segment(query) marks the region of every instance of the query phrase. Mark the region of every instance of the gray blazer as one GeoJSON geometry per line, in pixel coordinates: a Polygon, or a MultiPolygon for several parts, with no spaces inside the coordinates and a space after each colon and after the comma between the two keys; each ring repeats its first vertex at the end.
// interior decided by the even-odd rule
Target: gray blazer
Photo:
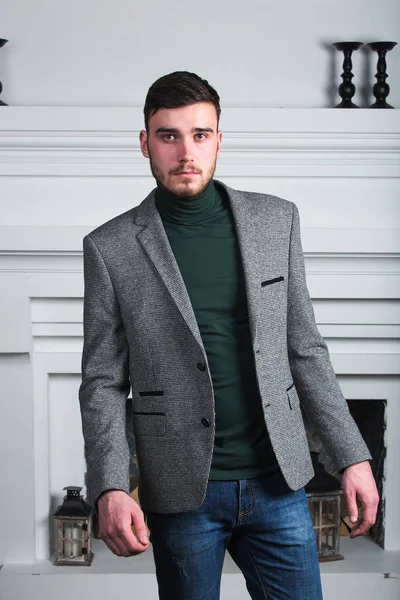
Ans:
{"type": "MultiPolygon", "coordinates": [[[[103,491],[113,488],[129,491],[129,453],[125,430],[125,408],[127,395],[132,387],[133,415],[139,473],[139,498],[143,509],[154,512],[178,512],[196,509],[204,499],[212,456],[215,430],[214,396],[207,358],[189,297],[156,207],[154,189],[141,204],[97,228],[84,238],[84,344],[82,362],[82,381],[79,394],[91,499],[93,503],[103,491]]],[[[349,412],[332,368],[327,348],[316,327],[312,305],[306,284],[298,211],[293,203],[268,195],[234,190],[216,181],[227,193],[235,221],[244,270],[251,333],[258,381],[266,424],[276,456],[285,479],[292,490],[302,488],[314,475],[300,405],[316,428],[328,453],[338,470],[371,457],[349,412]]]]}

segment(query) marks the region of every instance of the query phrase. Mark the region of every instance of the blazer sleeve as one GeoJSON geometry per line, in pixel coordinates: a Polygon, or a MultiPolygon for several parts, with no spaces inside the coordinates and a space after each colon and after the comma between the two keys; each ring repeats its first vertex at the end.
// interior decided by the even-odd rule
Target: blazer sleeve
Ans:
{"type": "Polygon", "coordinates": [[[339,472],[348,466],[372,458],[357,426],[350,414],[347,403],[342,393],[332,366],[327,346],[317,328],[311,299],[307,288],[303,252],[301,243],[299,213],[296,205],[292,203],[292,222],[289,255],[288,298],[288,320],[287,329],[289,362],[296,389],[302,406],[307,416],[316,429],[327,452],[339,472]]]}
{"type": "Polygon", "coordinates": [[[118,302],[110,276],[100,251],[90,237],[86,236],[83,242],[84,270],[84,339],[82,359],[82,380],[79,391],[79,396],[90,499],[97,510],[97,500],[101,493],[109,489],[120,489],[129,494],[129,449],[126,434],[126,402],[130,387],[129,376],[129,358],[128,347],[118,302]]]}

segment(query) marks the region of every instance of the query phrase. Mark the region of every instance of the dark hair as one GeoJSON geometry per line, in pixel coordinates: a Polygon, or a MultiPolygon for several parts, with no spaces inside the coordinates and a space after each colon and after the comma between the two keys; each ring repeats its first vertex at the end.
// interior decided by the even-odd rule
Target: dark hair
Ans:
{"type": "Polygon", "coordinates": [[[148,132],[149,118],[162,108],[177,108],[194,104],[198,102],[209,102],[213,104],[216,110],[218,124],[221,112],[219,95],[213,87],[209,84],[207,80],[200,78],[197,74],[184,71],[177,71],[164,76],[155,81],[149,89],[146,98],[144,108],[145,127],[148,132]]]}

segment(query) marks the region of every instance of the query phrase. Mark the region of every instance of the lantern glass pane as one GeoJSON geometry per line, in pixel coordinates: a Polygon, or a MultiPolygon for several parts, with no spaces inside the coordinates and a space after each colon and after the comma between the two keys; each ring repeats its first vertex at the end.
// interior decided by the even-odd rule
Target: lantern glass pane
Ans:
{"type": "Polygon", "coordinates": [[[63,531],[63,541],[64,557],[70,559],[80,558],[82,555],[82,522],[69,521],[71,522],[64,522],[63,531]]]}
{"type": "Polygon", "coordinates": [[[326,527],[324,528],[323,541],[322,548],[323,552],[331,552],[332,550],[333,531],[334,531],[332,527],[326,527]]]}

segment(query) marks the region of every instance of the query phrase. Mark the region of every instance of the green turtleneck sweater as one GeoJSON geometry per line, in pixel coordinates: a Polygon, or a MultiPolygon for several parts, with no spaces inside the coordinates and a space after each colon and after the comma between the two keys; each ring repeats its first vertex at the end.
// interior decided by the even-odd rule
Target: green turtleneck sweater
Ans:
{"type": "Polygon", "coordinates": [[[213,181],[202,194],[193,198],[178,198],[159,186],[156,191],[155,199],[166,233],[189,295],[207,356],[214,390],[216,421],[215,443],[210,475],[211,480],[232,480],[256,477],[279,470],[265,425],[257,381],[250,333],[244,275],[234,222],[228,199],[223,197],[223,188],[217,189],[213,181]]]}

